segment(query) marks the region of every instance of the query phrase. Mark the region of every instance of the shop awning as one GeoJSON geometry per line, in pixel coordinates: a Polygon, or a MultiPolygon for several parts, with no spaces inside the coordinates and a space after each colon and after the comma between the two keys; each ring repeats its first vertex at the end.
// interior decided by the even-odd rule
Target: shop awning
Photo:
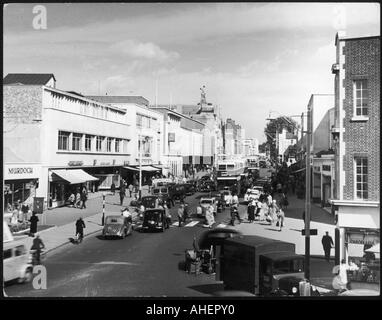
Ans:
{"type": "Polygon", "coordinates": [[[380,245],[379,243],[366,250],[364,251],[367,252],[376,253],[380,253],[380,245]]]}
{"type": "Polygon", "coordinates": [[[51,181],[53,182],[57,181],[64,182],[71,184],[77,184],[84,183],[90,181],[97,181],[98,179],[88,174],[84,171],[82,169],[78,169],[70,170],[63,169],[61,170],[52,170],[51,173],[51,181]]]}
{"type": "Polygon", "coordinates": [[[135,171],[139,171],[140,170],[134,167],[126,166],[125,166],[122,168],[129,170],[135,171]]]}
{"type": "MultiPolygon", "coordinates": [[[[145,165],[147,166],[142,166],[142,171],[160,171],[161,169],[153,167],[154,166],[145,165]]],[[[139,170],[139,165],[138,168],[139,170]]]]}

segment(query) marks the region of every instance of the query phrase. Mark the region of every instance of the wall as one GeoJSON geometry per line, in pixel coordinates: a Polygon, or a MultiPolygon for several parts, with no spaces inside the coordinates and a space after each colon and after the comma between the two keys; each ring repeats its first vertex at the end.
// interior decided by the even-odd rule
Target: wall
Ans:
{"type": "Polygon", "coordinates": [[[346,172],[346,179],[343,187],[344,199],[354,199],[354,174],[353,161],[355,153],[367,155],[369,168],[368,181],[369,201],[379,200],[380,188],[380,101],[380,42],[379,38],[372,38],[366,39],[349,40],[345,41],[344,53],[345,57],[345,79],[344,83],[345,97],[343,105],[345,115],[344,124],[345,130],[344,134],[345,150],[343,160],[344,171],[346,172]],[[367,122],[352,121],[354,109],[353,102],[353,81],[358,78],[368,79],[369,95],[369,111],[367,122]]]}
{"type": "Polygon", "coordinates": [[[332,147],[332,141],[331,128],[333,124],[334,126],[334,108],[329,109],[321,120],[316,129],[313,133],[313,153],[315,154],[318,152],[323,150],[327,150],[332,147]]]}
{"type": "Polygon", "coordinates": [[[3,115],[4,119],[3,124],[4,162],[13,162],[16,160],[21,162],[34,163],[41,161],[41,145],[40,141],[41,135],[41,125],[40,121],[42,114],[42,90],[41,86],[15,86],[5,85],[3,88],[3,115]]]}

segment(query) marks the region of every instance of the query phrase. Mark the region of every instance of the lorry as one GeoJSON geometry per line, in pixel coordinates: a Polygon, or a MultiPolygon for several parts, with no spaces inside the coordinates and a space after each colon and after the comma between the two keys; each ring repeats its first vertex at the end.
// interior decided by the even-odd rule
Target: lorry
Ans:
{"type": "Polygon", "coordinates": [[[298,285],[299,281],[304,279],[304,256],[295,254],[295,244],[277,240],[270,239],[258,236],[246,235],[238,237],[225,239],[222,246],[218,250],[217,280],[223,280],[225,290],[236,290],[249,292],[258,296],[271,296],[280,289],[280,282],[284,283],[290,283],[293,288],[282,288],[286,291],[298,296],[298,285]],[[292,280],[288,282],[288,277],[292,280]]]}

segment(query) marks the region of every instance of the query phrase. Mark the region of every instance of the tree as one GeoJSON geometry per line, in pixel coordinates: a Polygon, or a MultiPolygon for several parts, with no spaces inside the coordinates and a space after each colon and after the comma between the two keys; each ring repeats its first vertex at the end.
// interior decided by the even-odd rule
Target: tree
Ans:
{"type": "Polygon", "coordinates": [[[270,158],[275,161],[278,161],[276,151],[277,153],[276,146],[276,132],[281,133],[284,128],[289,132],[293,132],[297,127],[297,123],[292,119],[290,117],[282,116],[275,119],[270,120],[267,124],[264,130],[267,140],[266,144],[269,146],[270,150],[270,158]]]}
{"type": "Polygon", "coordinates": [[[259,153],[266,153],[266,148],[267,142],[263,142],[265,143],[260,144],[258,148],[259,149],[259,153]]]}

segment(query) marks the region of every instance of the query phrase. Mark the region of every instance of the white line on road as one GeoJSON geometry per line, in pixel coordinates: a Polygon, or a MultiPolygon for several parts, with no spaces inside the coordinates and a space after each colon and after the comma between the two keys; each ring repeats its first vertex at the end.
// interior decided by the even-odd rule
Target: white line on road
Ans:
{"type": "Polygon", "coordinates": [[[225,228],[228,226],[225,224],[220,224],[215,227],[221,228],[225,228]]]}
{"type": "Polygon", "coordinates": [[[199,221],[193,221],[191,222],[184,226],[187,227],[192,227],[199,223],[199,221]]]}

